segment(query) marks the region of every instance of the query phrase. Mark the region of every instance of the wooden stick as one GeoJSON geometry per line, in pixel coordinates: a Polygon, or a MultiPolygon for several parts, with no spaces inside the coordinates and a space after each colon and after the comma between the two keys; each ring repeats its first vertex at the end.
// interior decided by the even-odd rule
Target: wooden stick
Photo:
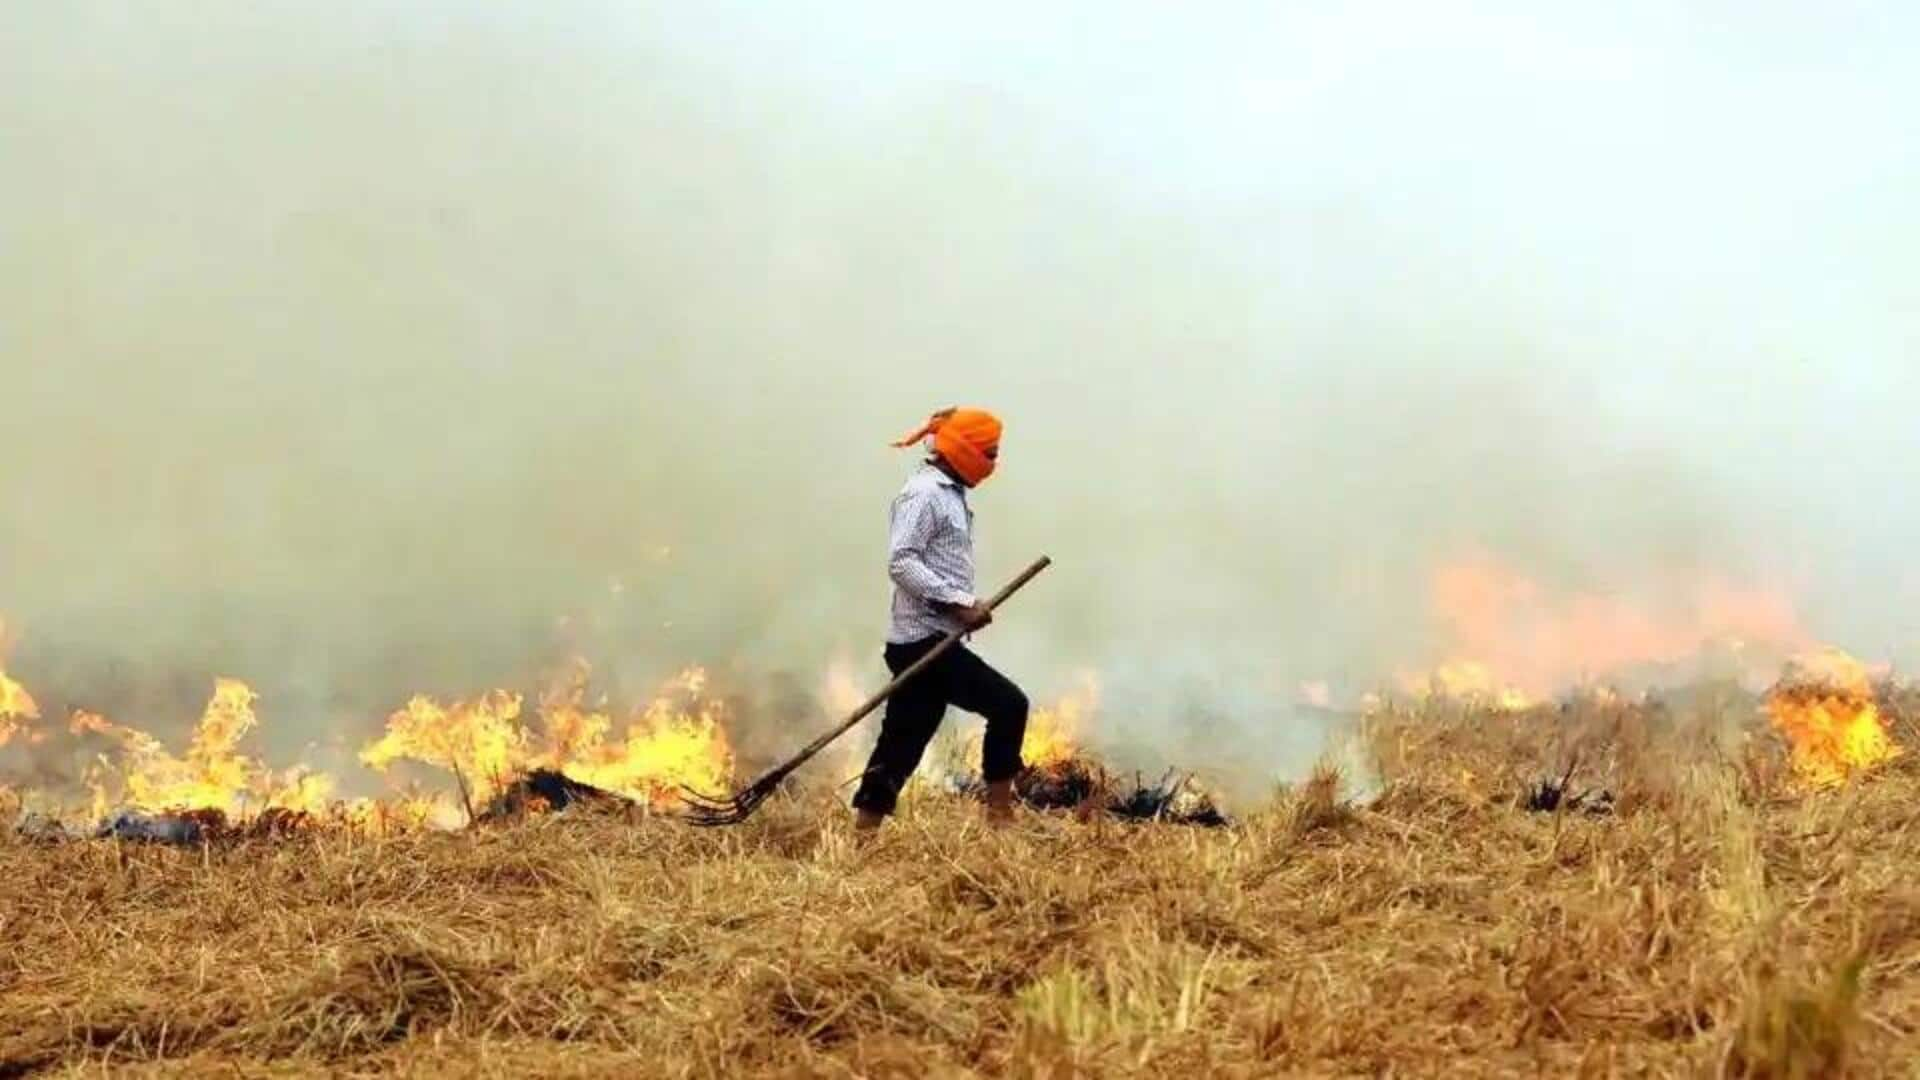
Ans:
{"type": "MultiPolygon", "coordinates": [[[[868,716],[907,682],[937,660],[970,632],[961,628],[948,633],[942,641],[907,668],[860,706],[837,727],[812,743],[800,756],[803,761],[868,716]]],[[[1050,557],[1042,556],[986,602],[986,610],[993,611],[1051,564],[1050,557]]]]}
{"type": "Polygon", "coordinates": [[[467,816],[469,828],[477,823],[477,819],[466,779],[456,760],[450,760],[451,769],[455,777],[458,789],[467,816]]]}
{"type": "MultiPolygon", "coordinates": [[[[963,628],[950,632],[935,646],[857,708],[840,723],[810,743],[792,758],[760,777],[737,794],[732,801],[737,804],[744,797],[754,804],[786,777],[873,712],[902,686],[932,664],[964,637],[969,632],[963,628]]],[[[984,606],[991,612],[1052,564],[1050,557],[1042,556],[986,602],[984,606]]],[[[715,805],[723,808],[727,803],[722,801],[715,805]]]]}

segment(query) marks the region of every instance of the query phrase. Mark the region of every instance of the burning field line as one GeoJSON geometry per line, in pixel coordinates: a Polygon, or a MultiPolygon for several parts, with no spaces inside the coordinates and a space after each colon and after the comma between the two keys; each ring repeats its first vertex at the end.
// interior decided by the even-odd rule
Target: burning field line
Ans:
{"type": "Polygon", "coordinates": [[[0,841],[0,1072],[147,1062],[181,1072],[246,1069],[721,1076],[758,1072],[882,1075],[1430,1072],[1443,1059],[1456,1074],[1648,1072],[1774,1076],[1872,1072],[1920,1052],[1920,892],[1911,883],[1920,770],[1901,756],[1832,791],[1807,791],[1771,732],[1711,714],[1567,712],[1559,720],[1428,704],[1378,716],[1367,737],[1380,795],[1363,806],[1344,801],[1334,772],[1281,792],[1225,829],[1199,830],[1030,813],[1009,833],[983,832],[967,801],[924,789],[872,847],[856,846],[830,793],[785,796],[737,830],[694,831],[657,816],[584,811],[510,818],[492,829],[382,837],[336,829],[198,848],[0,841]],[[1526,812],[1516,783],[1554,769],[1570,744],[1617,801],[1609,815],[1526,812]]]}
{"type": "MultiPolygon", "coordinates": [[[[340,799],[335,777],[298,766],[279,772],[247,753],[247,738],[259,726],[254,690],[237,679],[219,678],[182,755],[148,732],[75,709],[62,731],[45,725],[33,699],[11,679],[0,688],[1,735],[59,751],[94,750],[84,774],[92,809],[84,821],[67,809],[73,795],[27,787],[11,796],[28,810],[17,818],[14,831],[40,841],[92,838],[194,844],[277,837],[314,829],[343,829],[380,835],[427,828],[456,828],[588,802],[604,808],[685,816],[688,793],[717,793],[730,788],[735,765],[726,700],[709,692],[706,671],[689,667],[623,721],[589,693],[590,668],[576,659],[527,707],[523,695],[500,688],[460,701],[414,695],[358,753],[360,763],[381,774],[397,766],[447,775],[454,793],[340,799]]],[[[1228,821],[1192,776],[1171,769],[1156,782],[1115,776],[1077,743],[1097,703],[1097,685],[1090,674],[1073,694],[1034,709],[1021,752],[1031,767],[1019,778],[1018,795],[1029,807],[1211,826],[1228,821]]],[[[978,734],[923,770],[974,794],[980,753],[978,734]]]]}

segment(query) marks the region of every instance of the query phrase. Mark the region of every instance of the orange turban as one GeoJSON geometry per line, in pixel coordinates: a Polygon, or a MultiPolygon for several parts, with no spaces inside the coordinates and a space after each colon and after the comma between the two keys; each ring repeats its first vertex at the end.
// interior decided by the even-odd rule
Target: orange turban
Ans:
{"type": "Polygon", "coordinates": [[[996,463],[991,454],[1000,445],[1002,422],[991,413],[979,409],[951,408],[933,414],[924,426],[893,444],[897,447],[912,446],[931,434],[934,441],[934,451],[970,487],[979,485],[993,473],[996,463]]]}

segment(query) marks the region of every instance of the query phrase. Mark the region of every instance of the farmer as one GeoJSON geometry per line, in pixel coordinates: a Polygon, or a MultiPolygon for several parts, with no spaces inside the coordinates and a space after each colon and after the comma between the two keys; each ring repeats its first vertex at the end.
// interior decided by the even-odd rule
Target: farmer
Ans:
{"type": "MultiPolygon", "coordinates": [[[[996,467],[1002,424],[992,413],[971,409],[950,409],[934,414],[925,426],[894,445],[907,448],[931,435],[933,452],[905,485],[892,504],[888,567],[894,590],[884,660],[896,676],[957,629],[972,632],[987,626],[993,617],[974,592],[973,514],[966,493],[989,477],[996,467]]],[[[1022,769],[1020,751],[1029,711],[1028,698],[1015,684],[958,643],[889,698],[876,745],[853,801],[859,831],[874,831],[894,809],[899,792],[914,771],[950,704],[986,718],[982,761],[987,821],[998,826],[1012,820],[1013,777],[1022,769]]]]}

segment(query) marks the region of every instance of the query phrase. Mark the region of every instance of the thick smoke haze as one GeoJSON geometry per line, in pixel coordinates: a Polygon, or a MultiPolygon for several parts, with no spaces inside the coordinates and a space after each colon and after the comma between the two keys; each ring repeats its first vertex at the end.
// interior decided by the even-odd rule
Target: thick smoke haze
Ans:
{"type": "Polygon", "coordinates": [[[1314,752],[1288,705],[1305,679],[1349,695],[1450,648],[1429,607],[1435,567],[1461,558],[1491,559],[1552,589],[1679,607],[1706,577],[1785,596],[1810,634],[1898,664],[1920,657],[1911,421],[1920,405],[1920,144],[1911,137],[1920,19],[1909,4],[1861,4],[841,5],[827,13],[756,4],[486,4],[17,4],[0,29],[0,386],[10,445],[0,490],[0,608],[17,640],[8,666],[51,706],[84,705],[177,731],[219,673],[259,688],[269,746],[358,741],[409,692],[474,693],[580,652],[629,695],[692,660],[766,691],[797,739],[822,717],[806,700],[836,656],[877,685],[886,506],[913,457],[884,446],[942,404],[991,406],[1008,422],[1002,472],[977,494],[987,587],[1046,551],[1058,561],[980,645],[1042,698],[1097,669],[1110,737],[1198,767],[1253,761],[1286,771],[1314,752]]]}

